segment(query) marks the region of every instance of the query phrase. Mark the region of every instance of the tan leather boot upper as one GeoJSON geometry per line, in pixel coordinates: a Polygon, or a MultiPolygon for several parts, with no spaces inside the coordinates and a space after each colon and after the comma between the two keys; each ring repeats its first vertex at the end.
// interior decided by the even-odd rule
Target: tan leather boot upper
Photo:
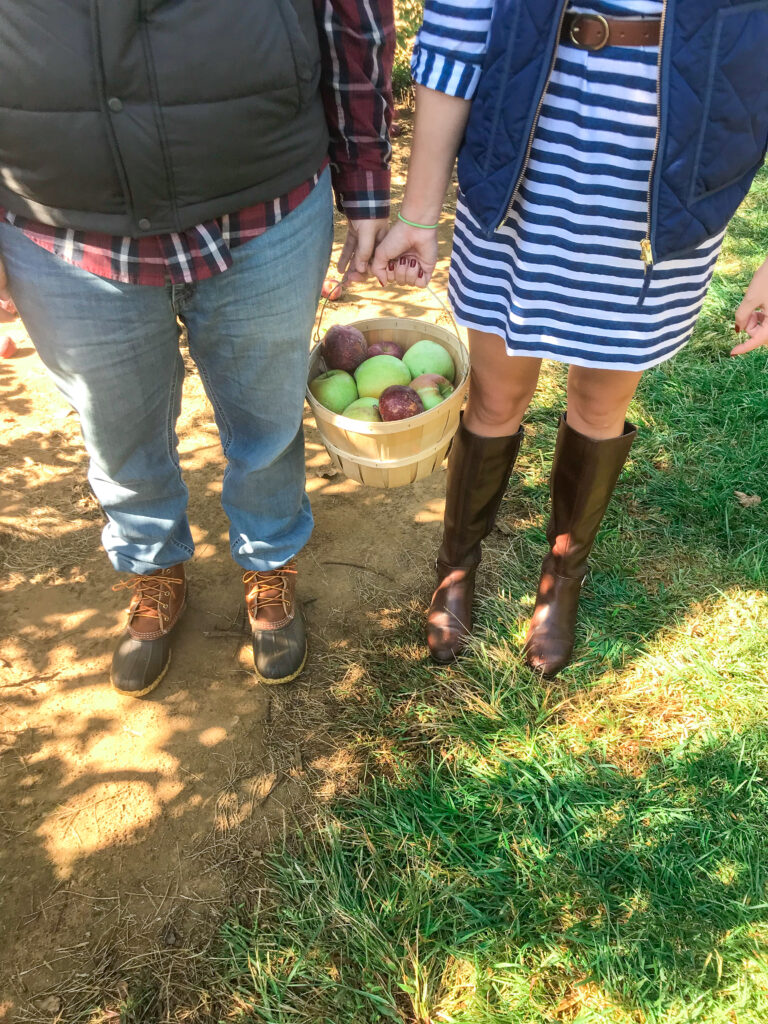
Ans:
{"type": "Polygon", "coordinates": [[[284,566],[274,570],[264,571],[249,571],[244,574],[245,598],[250,624],[252,630],[277,630],[289,625],[295,615],[295,595],[297,570],[295,561],[291,561],[284,566]]]}
{"type": "Polygon", "coordinates": [[[114,586],[113,590],[129,589],[133,591],[128,611],[128,619],[127,630],[133,639],[147,641],[157,639],[168,633],[175,625],[184,608],[186,592],[185,570],[183,563],[151,574],[134,576],[114,586]]]}

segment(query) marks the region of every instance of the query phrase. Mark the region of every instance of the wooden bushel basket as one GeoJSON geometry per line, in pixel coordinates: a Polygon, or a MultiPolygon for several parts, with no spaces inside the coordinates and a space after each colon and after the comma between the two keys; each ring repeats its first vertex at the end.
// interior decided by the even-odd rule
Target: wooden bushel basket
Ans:
{"type": "MultiPolygon", "coordinates": [[[[452,356],[456,369],[455,390],[448,398],[434,408],[409,419],[394,422],[370,423],[335,414],[319,404],[307,387],[306,397],[314,414],[317,426],[334,467],[352,479],[368,486],[391,488],[411,484],[432,474],[441,464],[459,424],[460,413],[469,382],[469,358],[467,350],[458,335],[442,327],[421,320],[409,318],[379,317],[349,324],[362,332],[369,344],[381,341],[394,341],[406,350],[419,340],[430,339],[444,347],[452,356]]],[[[321,345],[317,345],[310,354],[308,382],[326,370],[321,345]]]]}

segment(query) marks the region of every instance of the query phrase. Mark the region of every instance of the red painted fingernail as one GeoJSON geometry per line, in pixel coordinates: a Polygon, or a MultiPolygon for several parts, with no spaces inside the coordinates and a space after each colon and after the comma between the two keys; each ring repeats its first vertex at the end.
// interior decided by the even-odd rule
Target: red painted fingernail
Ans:
{"type": "Polygon", "coordinates": [[[388,268],[391,272],[395,270],[395,263],[393,260],[388,262],[388,268]]]}
{"type": "Polygon", "coordinates": [[[407,261],[405,257],[400,257],[399,263],[402,266],[406,265],[407,261]]]}
{"type": "Polygon", "coordinates": [[[416,266],[416,261],[415,259],[411,259],[410,262],[410,268],[415,268],[416,266]]]}
{"type": "Polygon", "coordinates": [[[736,333],[741,333],[741,328],[737,325],[735,325],[735,329],[736,333]]]}
{"type": "Polygon", "coordinates": [[[424,269],[420,268],[418,273],[418,277],[421,278],[424,276],[423,270],[424,269]]]}

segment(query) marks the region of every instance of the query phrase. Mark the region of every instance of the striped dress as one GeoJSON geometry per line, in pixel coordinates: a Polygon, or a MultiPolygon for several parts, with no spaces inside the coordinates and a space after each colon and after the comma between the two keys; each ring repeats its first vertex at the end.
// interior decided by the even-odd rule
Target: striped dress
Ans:
{"type": "MultiPolygon", "coordinates": [[[[485,238],[460,194],[457,208],[449,294],[458,320],[467,327],[501,336],[510,355],[543,358],[606,369],[643,370],[669,359],[688,342],[703,303],[722,242],[722,234],[707,241],[686,258],[657,262],[649,276],[641,257],[641,242],[647,234],[648,187],[657,127],[658,47],[609,47],[594,53],[561,43],[536,130],[529,162],[510,216],[490,240],[485,238]]],[[[471,99],[479,79],[493,5],[492,0],[426,0],[424,22],[414,50],[413,71],[419,84],[453,95],[471,99]]],[[[662,0],[594,0],[570,5],[570,10],[608,16],[661,16],[662,0]]]]}

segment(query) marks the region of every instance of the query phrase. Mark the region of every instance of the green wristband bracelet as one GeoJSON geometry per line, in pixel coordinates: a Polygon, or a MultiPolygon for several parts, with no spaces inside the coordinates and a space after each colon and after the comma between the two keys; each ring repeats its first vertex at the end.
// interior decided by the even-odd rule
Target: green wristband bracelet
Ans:
{"type": "Polygon", "coordinates": [[[398,212],[398,219],[407,225],[412,227],[419,228],[427,230],[433,230],[439,227],[439,222],[435,224],[431,225],[426,225],[410,221],[403,217],[402,213],[398,212]]]}

